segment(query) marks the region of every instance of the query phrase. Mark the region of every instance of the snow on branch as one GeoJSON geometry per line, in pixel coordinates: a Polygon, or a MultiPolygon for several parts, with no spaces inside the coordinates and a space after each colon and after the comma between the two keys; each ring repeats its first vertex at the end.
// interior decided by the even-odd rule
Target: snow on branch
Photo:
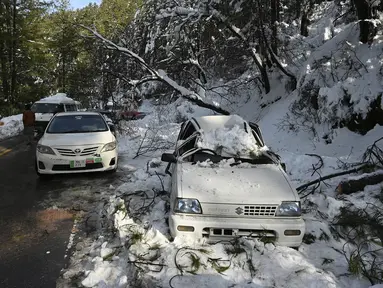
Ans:
{"type": "Polygon", "coordinates": [[[240,28],[239,28],[229,21],[226,16],[222,15],[220,12],[210,5],[204,7],[202,3],[199,9],[188,8],[178,7],[173,8],[170,12],[167,10],[161,10],[159,15],[157,15],[156,20],[160,20],[165,18],[177,16],[185,16],[184,22],[188,21],[192,18],[196,18],[199,20],[203,17],[212,18],[221,23],[225,25],[232,34],[240,40],[250,52],[251,57],[252,57],[255,64],[259,70],[261,74],[266,94],[270,92],[270,85],[266,69],[263,66],[263,62],[259,54],[254,46],[250,44],[250,43],[240,28]]]}
{"type": "MultiPolygon", "coordinates": [[[[225,115],[229,115],[229,112],[211,103],[206,102],[202,97],[195,92],[188,89],[180,85],[173,80],[167,76],[166,72],[162,70],[157,70],[152,67],[146,63],[144,59],[139,56],[139,55],[128,49],[120,46],[109,40],[105,38],[100,34],[96,31],[90,28],[83,25],[79,25],[83,28],[87,30],[92,33],[95,37],[99,39],[105,43],[108,49],[118,51],[125,54],[137,62],[152,75],[145,78],[144,82],[151,81],[160,81],[166,84],[176,91],[180,93],[182,97],[188,100],[201,107],[209,109],[221,114],[225,115]]],[[[131,81],[131,84],[137,85],[143,82],[141,79],[137,81],[131,81]]]]}

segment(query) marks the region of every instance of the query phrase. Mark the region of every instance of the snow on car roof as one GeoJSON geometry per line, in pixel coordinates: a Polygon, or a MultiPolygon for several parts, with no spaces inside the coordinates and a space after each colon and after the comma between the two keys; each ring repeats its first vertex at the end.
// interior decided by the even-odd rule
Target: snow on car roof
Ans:
{"type": "Polygon", "coordinates": [[[57,94],[43,98],[35,102],[38,103],[70,103],[72,104],[77,102],[71,98],[67,97],[65,93],[57,93],[57,94]]]}
{"type": "Polygon", "coordinates": [[[195,118],[195,120],[198,124],[200,129],[206,132],[207,132],[221,128],[232,128],[236,126],[242,127],[244,131],[248,131],[244,129],[245,125],[248,125],[246,121],[241,117],[237,115],[228,115],[230,116],[222,115],[213,115],[211,116],[204,116],[195,118]]]}
{"type": "Polygon", "coordinates": [[[265,147],[260,147],[250,131],[249,125],[244,119],[237,115],[223,116],[217,115],[215,116],[205,116],[194,119],[199,124],[200,128],[201,134],[197,142],[197,147],[210,149],[221,155],[232,155],[240,156],[244,158],[253,158],[269,148],[265,147]]]}

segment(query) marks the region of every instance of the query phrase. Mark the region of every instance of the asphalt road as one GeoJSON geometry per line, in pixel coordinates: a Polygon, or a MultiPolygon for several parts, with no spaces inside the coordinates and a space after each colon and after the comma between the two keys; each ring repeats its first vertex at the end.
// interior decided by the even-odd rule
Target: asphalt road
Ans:
{"type": "Polygon", "coordinates": [[[0,141],[0,288],[13,287],[21,288],[28,287],[56,287],[56,280],[65,266],[68,258],[64,257],[66,252],[75,216],[71,209],[77,203],[92,203],[92,194],[113,183],[115,175],[107,175],[85,174],[73,176],[60,176],[48,181],[42,181],[36,175],[34,169],[34,161],[35,147],[27,146],[21,136],[4,141],[0,141]]]}

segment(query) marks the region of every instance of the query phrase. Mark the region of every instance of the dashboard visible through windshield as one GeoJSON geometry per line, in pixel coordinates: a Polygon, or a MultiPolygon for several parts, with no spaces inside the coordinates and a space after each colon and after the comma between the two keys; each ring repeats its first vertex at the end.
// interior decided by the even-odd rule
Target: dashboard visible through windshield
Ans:
{"type": "Polygon", "coordinates": [[[97,115],[66,115],[64,116],[59,116],[54,118],[50,124],[47,129],[47,133],[52,134],[79,133],[105,132],[109,130],[106,123],[101,116],[97,115]]]}

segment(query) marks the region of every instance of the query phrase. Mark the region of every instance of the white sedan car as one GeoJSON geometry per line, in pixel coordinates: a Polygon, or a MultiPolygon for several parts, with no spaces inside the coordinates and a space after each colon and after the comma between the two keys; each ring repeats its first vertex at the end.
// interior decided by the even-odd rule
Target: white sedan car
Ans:
{"type": "Polygon", "coordinates": [[[260,129],[256,124],[247,122],[238,116],[209,116],[192,119],[183,123],[178,139],[176,148],[173,154],[166,153],[162,155],[162,161],[169,163],[166,172],[172,176],[169,223],[171,235],[184,237],[205,238],[209,242],[214,242],[241,236],[255,237],[280,245],[292,247],[300,246],[305,230],[305,224],[301,214],[301,205],[300,198],[290,182],[278,155],[272,152],[265,146],[260,129]],[[252,150],[246,150],[249,146],[252,150]]]}
{"type": "Polygon", "coordinates": [[[113,133],[114,130],[113,126],[109,126],[101,114],[94,112],[63,112],[55,115],[50,121],[42,137],[37,144],[35,169],[38,175],[74,173],[110,171],[116,171],[118,162],[117,142],[113,133]]]}

